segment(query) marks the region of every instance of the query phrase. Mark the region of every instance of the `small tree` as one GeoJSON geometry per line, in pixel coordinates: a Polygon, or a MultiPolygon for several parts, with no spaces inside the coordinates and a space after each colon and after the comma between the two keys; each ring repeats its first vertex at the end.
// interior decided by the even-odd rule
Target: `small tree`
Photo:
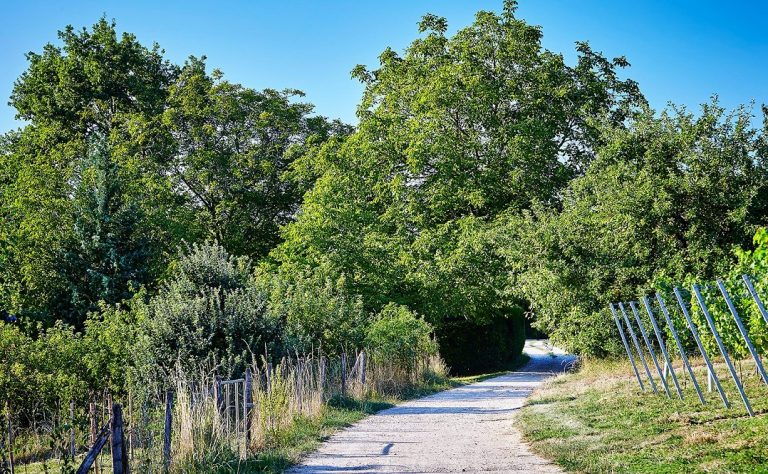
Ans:
{"type": "Polygon", "coordinates": [[[273,318],[284,322],[286,330],[286,341],[290,348],[301,353],[306,353],[318,348],[327,354],[332,355],[359,347],[365,336],[365,331],[369,318],[364,310],[361,297],[349,293],[346,288],[346,281],[344,277],[334,278],[321,267],[314,269],[296,270],[288,272],[272,273],[264,273],[263,281],[269,289],[270,294],[269,311],[273,318]]]}
{"type": "Polygon", "coordinates": [[[220,366],[224,375],[240,373],[252,359],[252,355],[265,349],[276,350],[280,337],[277,322],[265,316],[266,296],[258,290],[252,276],[250,259],[230,256],[218,243],[193,244],[171,269],[171,275],[155,297],[151,298],[140,316],[142,340],[147,358],[143,365],[150,368],[156,365],[158,370],[167,374],[177,367],[188,373],[220,366]]]}
{"type": "Polygon", "coordinates": [[[107,138],[98,136],[90,142],[88,155],[77,175],[74,193],[74,231],[63,247],[60,270],[67,284],[61,305],[67,321],[82,329],[87,313],[99,310],[99,302],[114,304],[130,298],[135,288],[148,281],[147,262],[151,254],[149,242],[142,234],[140,227],[142,216],[138,206],[126,198],[119,167],[112,157],[107,138]]]}
{"type": "Polygon", "coordinates": [[[405,306],[390,303],[384,307],[368,330],[365,342],[369,352],[375,361],[381,363],[390,363],[406,370],[412,370],[420,357],[436,354],[437,348],[436,343],[431,339],[432,328],[427,322],[418,317],[405,306]]]}

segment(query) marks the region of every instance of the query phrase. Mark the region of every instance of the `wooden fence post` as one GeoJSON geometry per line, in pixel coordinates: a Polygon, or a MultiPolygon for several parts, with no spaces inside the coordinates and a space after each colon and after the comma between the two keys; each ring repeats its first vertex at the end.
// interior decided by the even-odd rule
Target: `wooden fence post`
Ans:
{"type": "Polygon", "coordinates": [[[122,409],[120,404],[114,404],[112,407],[112,419],[111,423],[112,435],[112,448],[113,474],[128,474],[128,461],[125,450],[125,445],[122,409]]]}
{"type": "Polygon", "coordinates": [[[217,414],[220,418],[223,410],[223,398],[221,381],[221,377],[217,375],[215,378],[214,392],[217,414]]]}
{"type": "Polygon", "coordinates": [[[174,398],[173,392],[169,390],[166,394],[165,422],[164,433],[163,462],[165,472],[169,472],[171,459],[171,446],[172,424],[173,396],[174,398]]]}
{"type": "Polygon", "coordinates": [[[245,372],[244,403],[244,414],[243,412],[245,436],[245,449],[246,457],[250,446],[251,436],[251,428],[250,409],[252,408],[253,404],[252,388],[253,382],[252,372],[250,367],[248,367],[245,372]]]}
{"type": "Polygon", "coordinates": [[[133,459],[133,441],[135,429],[134,428],[133,407],[132,398],[130,390],[128,392],[128,424],[130,428],[128,432],[127,441],[128,446],[127,451],[129,462],[133,459]]]}
{"type": "Polygon", "coordinates": [[[326,360],[325,356],[320,356],[319,377],[319,385],[321,400],[323,402],[325,394],[326,376],[326,360]]]}
{"type": "Polygon", "coordinates": [[[298,409],[300,415],[302,411],[303,378],[303,363],[301,359],[298,359],[296,365],[295,374],[296,382],[295,387],[298,409]]]}
{"type": "Polygon", "coordinates": [[[239,382],[237,383],[231,383],[234,389],[235,419],[235,427],[234,431],[237,436],[241,426],[240,422],[241,412],[239,392],[239,382]]]}
{"type": "MultiPolygon", "coordinates": [[[[95,394],[91,394],[89,404],[89,413],[90,435],[90,445],[93,446],[97,443],[97,435],[98,429],[96,415],[96,409],[95,394]]],[[[95,461],[94,469],[97,474],[101,473],[100,464],[96,458],[95,461]]]]}
{"type": "Polygon", "coordinates": [[[346,391],[347,373],[346,375],[347,367],[347,356],[345,351],[341,355],[341,393],[342,397],[346,396],[346,391]]]}
{"type": "Polygon", "coordinates": [[[75,407],[74,400],[71,400],[69,409],[70,421],[70,455],[74,461],[76,454],[76,437],[74,423],[74,415],[75,407]]]}
{"type": "Polygon", "coordinates": [[[87,474],[92,466],[96,463],[99,454],[107,442],[109,436],[111,419],[102,429],[100,434],[98,435],[77,471],[76,474],[87,474]]]}
{"type": "Polygon", "coordinates": [[[364,351],[362,351],[360,355],[360,369],[359,367],[360,375],[360,383],[364,390],[364,388],[366,380],[366,355],[364,351]]]}
{"type": "Polygon", "coordinates": [[[9,457],[9,466],[10,474],[15,474],[13,450],[14,450],[14,446],[13,429],[11,416],[10,405],[6,400],[5,407],[7,422],[7,438],[9,457]]]}

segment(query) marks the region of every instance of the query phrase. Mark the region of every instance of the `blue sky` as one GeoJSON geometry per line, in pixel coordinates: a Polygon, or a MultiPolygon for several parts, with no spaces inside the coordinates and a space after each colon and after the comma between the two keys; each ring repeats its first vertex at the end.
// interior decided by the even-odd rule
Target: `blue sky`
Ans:
{"type": "MultiPolygon", "coordinates": [[[[451,32],[472,22],[476,10],[500,10],[502,1],[423,0],[352,1],[344,0],[307,1],[303,0],[219,2],[143,0],[123,1],[99,1],[77,0],[59,3],[27,0],[0,3],[0,132],[19,126],[14,120],[15,111],[6,103],[15,79],[26,69],[25,51],[40,51],[46,42],[56,42],[56,31],[71,23],[74,27],[91,26],[102,14],[117,21],[119,30],[134,32],[144,44],[160,43],[170,60],[180,63],[189,55],[207,55],[209,66],[221,69],[228,79],[255,88],[297,88],[307,92],[306,100],[315,104],[317,113],[355,123],[355,110],[362,88],[350,78],[350,70],[359,63],[375,67],[379,53],[388,45],[400,51],[417,36],[416,22],[427,12],[447,17],[451,32]]],[[[695,108],[717,92],[723,105],[729,108],[747,102],[768,103],[768,2],[556,0],[521,0],[517,16],[544,28],[544,46],[573,60],[574,41],[585,40],[608,56],[625,55],[633,65],[625,75],[636,80],[653,106],[660,109],[669,101],[695,108]]]]}

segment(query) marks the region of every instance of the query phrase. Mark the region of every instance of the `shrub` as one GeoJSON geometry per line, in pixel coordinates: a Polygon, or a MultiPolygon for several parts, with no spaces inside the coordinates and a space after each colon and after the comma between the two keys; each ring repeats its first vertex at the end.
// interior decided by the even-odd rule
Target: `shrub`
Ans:
{"type": "Polygon", "coordinates": [[[520,356],[525,342],[525,320],[522,308],[514,306],[508,313],[496,315],[488,324],[478,324],[465,320],[447,321],[438,328],[437,335],[441,355],[453,374],[473,374],[502,369],[506,368],[520,356]]]}
{"type": "Polygon", "coordinates": [[[405,306],[389,303],[381,311],[368,329],[365,340],[365,344],[374,361],[390,363],[405,370],[412,370],[420,358],[435,354],[438,348],[432,338],[432,327],[425,321],[418,317],[405,306]]]}
{"type": "Polygon", "coordinates": [[[272,318],[284,322],[287,346],[292,351],[307,353],[319,348],[329,355],[336,355],[346,350],[353,350],[362,344],[368,319],[364,312],[361,297],[350,295],[346,288],[346,283],[344,277],[334,278],[323,272],[322,268],[297,272],[263,273],[260,281],[269,291],[269,311],[272,318]]]}
{"type": "Polygon", "coordinates": [[[266,350],[274,351],[279,343],[280,335],[277,323],[266,315],[266,295],[259,291],[252,276],[250,261],[244,257],[235,258],[229,255],[224,248],[214,242],[191,246],[171,270],[171,276],[144,308],[140,317],[146,354],[145,367],[157,366],[158,371],[167,373],[178,367],[186,372],[196,372],[220,365],[222,375],[240,373],[252,359],[251,354],[266,350]]]}

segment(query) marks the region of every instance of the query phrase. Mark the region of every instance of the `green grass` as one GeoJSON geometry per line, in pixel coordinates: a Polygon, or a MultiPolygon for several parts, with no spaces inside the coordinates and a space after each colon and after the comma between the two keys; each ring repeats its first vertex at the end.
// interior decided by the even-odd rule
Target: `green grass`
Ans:
{"type": "MultiPolygon", "coordinates": [[[[672,400],[666,397],[659,385],[660,395],[641,393],[627,363],[587,361],[578,372],[557,377],[536,391],[518,416],[516,423],[535,452],[554,461],[569,472],[679,473],[702,472],[725,473],[768,472],[768,389],[752,372],[753,366],[745,361],[741,366],[748,395],[757,416],[749,418],[725,367],[718,366],[717,371],[733,407],[725,409],[716,392],[706,393],[706,377],[702,370],[697,371],[697,378],[703,386],[707,402],[706,407],[700,404],[689,379],[681,382],[684,386],[684,400],[677,399],[671,380],[672,400]]],[[[682,371],[678,368],[675,372],[681,377],[682,371]]]]}

